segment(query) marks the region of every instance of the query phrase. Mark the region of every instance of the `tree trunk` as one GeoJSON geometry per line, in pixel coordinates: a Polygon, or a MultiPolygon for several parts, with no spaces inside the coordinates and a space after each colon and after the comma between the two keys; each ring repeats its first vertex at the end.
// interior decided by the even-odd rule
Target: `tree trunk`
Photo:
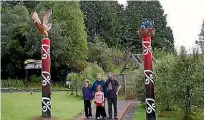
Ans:
{"type": "Polygon", "coordinates": [[[74,95],[73,85],[72,87],[71,85],[71,94],[69,95],[74,95]]]}
{"type": "Polygon", "coordinates": [[[76,94],[77,98],[79,95],[78,94],[78,90],[76,86],[76,94]]]}
{"type": "Polygon", "coordinates": [[[186,93],[186,97],[185,108],[185,112],[184,117],[186,120],[191,112],[191,99],[190,92],[190,88],[191,87],[187,86],[186,93]]]}

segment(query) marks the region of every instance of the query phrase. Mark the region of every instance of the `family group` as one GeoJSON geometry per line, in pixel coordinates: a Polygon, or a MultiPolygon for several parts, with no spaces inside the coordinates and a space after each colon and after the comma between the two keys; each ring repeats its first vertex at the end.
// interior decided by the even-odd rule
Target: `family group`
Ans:
{"type": "Polygon", "coordinates": [[[90,86],[90,81],[87,79],[85,80],[84,85],[82,88],[83,98],[84,102],[84,106],[85,118],[92,119],[92,109],[91,104],[93,100],[96,107],[96,119],[102,119],[100,118],[107,119],[112,119],[112,105],[114,108],[114,119],[118,119],[117,116],[117,101],[118,91],[120,90],[121,86],[122,85],[119,85],[118,81],[114,79],[113,74],[114,73],[109,72],[107,75],[108,79],[106,81],[102,79],[102,74],[100,73],[97,74],[97,80],[94,81],[92,86],[91,84],[90,86]],[[107,117],[105,108],[105,104],[106,100],[108,104],[108,114],[109,116],[107,117]]]}

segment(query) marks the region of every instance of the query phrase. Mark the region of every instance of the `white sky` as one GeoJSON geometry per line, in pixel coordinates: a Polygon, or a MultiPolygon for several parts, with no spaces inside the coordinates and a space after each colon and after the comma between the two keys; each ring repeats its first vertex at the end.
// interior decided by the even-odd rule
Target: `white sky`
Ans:
{"type": "MultiPolygon", "coordinates": [[[[175,46],[179,51],[180,46],[184,45],[187,49],[191,49],[191,48],[196,46],[194,41],[198,39],[198,34],[200,33],[201,27],[204,17],[204,0],[159,0],[161,4],[163,7],[164,11],[167,15],[167,21],[168,25],[172,28],[174,36],[175,42],[175,46]]],[[[126,4],[126,0],[118,0],[118,2],[122,4],[126,4]]]]}

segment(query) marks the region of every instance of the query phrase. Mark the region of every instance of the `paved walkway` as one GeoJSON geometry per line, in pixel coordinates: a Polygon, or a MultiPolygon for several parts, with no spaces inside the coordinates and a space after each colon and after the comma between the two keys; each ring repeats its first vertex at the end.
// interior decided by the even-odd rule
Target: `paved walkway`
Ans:
{"type": "MultiPolygon", "coordinates": [[[[118,120],[122,120],[121,119],[123,115],[126,111],[128,107],[129,107],[131,103],[136,103],[136,100],[118,100],[118,104],[117,102],[118,108],[118,120]]],[[[72,120],[85,120],[84,117],[84,113],[85,112],[81,113],[72,120]]],[[[95,119],[95,114],[96,108],[94,104],[92,104],[92,110],[93,120],[95,119]]],[[[108,109],[107,102],[106,100],[105,106],[107,117],[108,115],[108,109]]],[[[113,112],[114,114],[114,111],[113,112]]]]}
{"type": "Polygon", "coordinates": [[[124,116],[120,119],[123,120],[134,120],[134,116],[136,105],[136,103],[132,103],[134,104],[131,104],[123,115],[124,116]]]}

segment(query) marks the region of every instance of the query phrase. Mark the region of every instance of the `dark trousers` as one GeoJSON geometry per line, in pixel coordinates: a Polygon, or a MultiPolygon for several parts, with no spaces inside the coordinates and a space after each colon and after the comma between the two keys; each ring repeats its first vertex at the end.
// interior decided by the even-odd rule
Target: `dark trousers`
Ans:
{"type": "Polygon", "coordinates": [[[105,107],[101,106],[97,106],[96,109],[96,118],[102,116],[103,118],[106,117],[105,107]]]}
{"type": "Polygon", "coordinates": [[[84,100],[84,105],[85,115],[86,117],[90,117],[91,116],[92,118],[92,112],[91,105],[91,101],[89,100],[84,100]]]}
{"type": "Polygon", "coordinates": [[[108,109],[109,117],[112,117],[112,104],[114,108],[114,117],[117,117],[117,97],[115,98],[109,98],[107,99],[108,103],[108,109]]]}

